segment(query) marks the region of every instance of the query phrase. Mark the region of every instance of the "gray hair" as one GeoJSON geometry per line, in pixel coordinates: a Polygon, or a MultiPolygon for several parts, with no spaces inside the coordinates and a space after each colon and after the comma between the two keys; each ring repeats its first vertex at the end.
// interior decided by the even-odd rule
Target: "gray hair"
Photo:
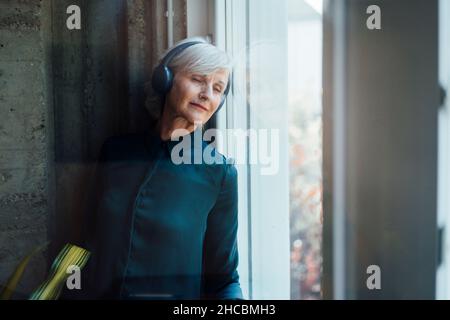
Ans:
{"type": "MultiPolygon", "coordinates": [[[[210,74],[218,70],[228,70],[231,74],[232,70],[232,60],[226,52],[218,48],[202,37],[192,37],[180,41],[166,51],[158,62],[157,66],[170,50],[186,42],[201,42],[201,43],[190,46],[177,55],[169,62],[168,67],[175,73],[182,72],[206,74],[210,74]]],[[[153,122],[159,120],[162,110],[164,102],[164,97],[162,97],[155,92],[151,86],[151,82],[146,84],[147,98],[145,104],[146,109],[149,113],[150,117],[153,122]]]]}

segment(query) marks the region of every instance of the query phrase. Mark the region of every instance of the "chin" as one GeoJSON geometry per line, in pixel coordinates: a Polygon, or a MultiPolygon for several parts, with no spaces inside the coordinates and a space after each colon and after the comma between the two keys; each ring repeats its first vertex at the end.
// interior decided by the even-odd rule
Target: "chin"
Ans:
{"type": "Polygon", "coordinates": [[[195,123],[193,124],[198,123],[202,125],[202,126],[206,124],[204,123],[208,122],[203,119],[198,119],[194,121],[191,123],[195,123]]]}
{"type": "Polygon", "coordinates": [[[197,123],[199,122],[203,124],[207,122],[208,119],[205,119],[205,117],[196,112],[187,112],[189,113],[185,114],[185,118],[191,123],[197,123]]]}

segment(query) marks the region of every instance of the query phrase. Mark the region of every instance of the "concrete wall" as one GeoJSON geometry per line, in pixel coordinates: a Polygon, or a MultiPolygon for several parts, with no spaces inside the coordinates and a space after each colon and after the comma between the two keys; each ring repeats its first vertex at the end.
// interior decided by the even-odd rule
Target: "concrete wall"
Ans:
{"type": "MultiPolygon", "coordinates": [[[[0,2],[0,213],[0,284],[4,283],[6,278],[21,258],[36,246],[44,244],[47,240],[49,217],[51,206],[48,186],[51,175],[49,171],[49,142],[52,132],[50,109],[52,104],[50,73],[51,75],[50,60],[51,38],[50,27],[47,21],[50,14],[50,3],[36,0],[8,0],[0,2]]],[[[26,291],[27,287],[34,286],[43,275],[46,267],[44,253],[40,254],[34,259],[19,288],[20,293],[26,291]]]]}
{"type": "MultiPolygon", "coordinates": [[[[145,97],[143,84],[151,78],[151,70],[158,57],[166,48],[166,2],[162,0],[145,1],[141,0],[1,0],[0,5],[0,268],[0,286],[4,283],[22,257],[35,247],[49,240],[50,246],[33,260],[21,284],[20,293],[27,294],[44,278],[49,265],[64,243],[77,239],[79,235],[83,198],[91,177],[91,172],[102,143],[108,136],[129,132],[141,131],[148,125],[143,103],[145,97]],[[81,9],[82,30],[67,30],[66,25],[66,7],[76,3],[81,9]]],[[[174,41],[186,37],[185,0],[174,1],[175,18],[174,41]]]]}

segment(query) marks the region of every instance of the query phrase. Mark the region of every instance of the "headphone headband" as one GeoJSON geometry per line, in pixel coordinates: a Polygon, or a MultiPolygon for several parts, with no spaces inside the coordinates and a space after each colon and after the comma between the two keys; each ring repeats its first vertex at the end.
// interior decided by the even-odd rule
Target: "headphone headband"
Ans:
{"type": "Polygon", "coordinates": [[[183,51],[187,48],[194,45],[203,43],[204,42],[197,41],[193,41],[191,42],[187,42],[177,46],[171,50],[165,55],[160,64],[167,67],[168,63],[177,55],[183,51]]]}

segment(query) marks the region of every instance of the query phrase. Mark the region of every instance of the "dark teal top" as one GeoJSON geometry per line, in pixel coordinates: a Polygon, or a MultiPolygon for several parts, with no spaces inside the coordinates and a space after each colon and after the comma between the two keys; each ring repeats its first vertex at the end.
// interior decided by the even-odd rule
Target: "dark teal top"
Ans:
{"type": "MultiPolygon", "coordinates": [[[[237,239],[238,213],[237,172],[234,165],[226,163],[226,159],[214,149],[212,153],[219,156],[223,163],[215,164],[175,164],[171,159],[171,153],[178,142],[161,140],[158,134],[152,132],[144,134],[138,134],[109,138],[103,146],[98,165],[95,184],[90,197],[85,226],[85,240],[81,244],[93,253],[82,273],[82,289],[69,294],[84,298],[97,299],[196,299],[205,298],[228,299],[242,299],[237,270],[238,260],[237,239]]],[[[191,144],[191,151],[204,151],[207,145],[203,142],[199,145],[191,144]]],[[[194,132],[187,136],[194,140],[194,132]]]]}

